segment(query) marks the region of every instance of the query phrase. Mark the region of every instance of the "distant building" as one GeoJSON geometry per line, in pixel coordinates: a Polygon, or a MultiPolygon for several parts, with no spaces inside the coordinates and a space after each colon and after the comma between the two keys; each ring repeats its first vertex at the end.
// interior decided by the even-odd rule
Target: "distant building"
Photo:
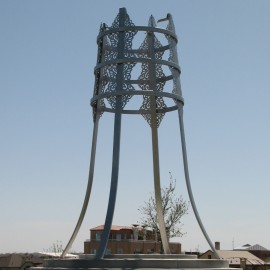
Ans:
{"type": "MultiPolygon", "coordinates": [[[[220,250],[220,243],[216,241],[215,249],[216,247],[217,252],[221,258],[222,259],[228,260],[229,263],[229,267],[234,268],[241,268],[244,270],[266,270],[270,269],[270,264],[261,259],[253,254],[249,251],[245,250],[220,250]]],[[[209,250],[199,256],[199,259],[217,259],[215,255],[212,250],[209,250]]]]}
{"type": "MultiPolygon", "coordinates": [[[[153,231],[137,225],[131,227],[127,226],[114,226],[114,224],[111,228],[110,234],[107,246],[106,254],[141,254],[162,253],[162,247],[161,242],[157,240],[157,236],[153,231]]],[[[100,226],[90,229],[90,240],[84,241],[84,254],[96,254],[97,251],[100,245],[101,235],[104,229],[104,225],[100,225],[100,226]]],[[[170,247],[172,253],[177,254],[181,253],[181,243],[169,243],[170,247]]]]}
{"type": "Polygon", "coordinates": [[[263,260],[264,261],[268,260],[270,257],[270,250],[267,249],[258,244],[253,245],[247,244],[244,245],[240,247],[234,248],[234,250],[243,250],[248,251],[257,257],[263,260]]]}
{"type": "Polygon", "coordinates": [[[43,261],[43,260],[31,254],[18,254],[15,253],[11,254],[1,254],[0,257],[0,270],[25,270],[31,267],[40,266],[42,265],[43,261]]]}

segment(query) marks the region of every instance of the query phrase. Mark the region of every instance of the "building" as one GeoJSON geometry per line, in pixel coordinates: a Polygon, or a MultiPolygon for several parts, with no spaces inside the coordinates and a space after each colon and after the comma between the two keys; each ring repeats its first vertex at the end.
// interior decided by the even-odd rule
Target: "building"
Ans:
{"type": "MultiPolygon", "coordinates": [[[[113,225],[111,228],[110,234],[107,246],[106,254],[141,254],[162,253],[162,248],[161,241],[158,241],[156,234],[153,231],[137,225],[133,225],[132,227],[126,226],[117,226],[113,225]]],[[[97,251],[100,245],[101,236],[104,226],[100,224],[100,226],[90,229],[90,240],[84,241],[84,254],[96,254],[97,251]]],[[[170,247],[172,253],[177,254],[181,253],[181,243],[169,243],[170,247]]]]}
{"type": "MultiPolygon", "coordinates": [[[[228,260],[229,262],[229,267],[234,268],[241,268],[244,270],[266,270],[270,269],[270,264],[257,257],[253,254],[250,252],[246,250],[220,250],[220,243],[216,241],[215,249],[216,247],[217,252],[221,258],[221,259],[228,260]]],[[[199,256],[199,259],[216,259],[216,257],[212,250],[209,250],[199,256]]]]}
{"type": "Polygon", "coordinates": [[[270,250],[267,249],[258,244],[253,245],[247,244],[244,245],[240,247],[234,248],[234,250],[243,250],[248,251],[257,257],[264,261],[270,259],[270,250]]]}

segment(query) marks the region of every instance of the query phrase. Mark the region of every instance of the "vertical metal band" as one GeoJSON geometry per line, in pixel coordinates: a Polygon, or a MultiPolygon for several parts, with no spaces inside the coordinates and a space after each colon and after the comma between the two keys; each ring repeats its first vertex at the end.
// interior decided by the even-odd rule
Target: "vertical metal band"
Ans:
{"type": "MultiPolygon", "coordinates": [[[[96,256],[96,259],[101,259],[104,257],[109,237],[113,219],[115,207],[117,191],[118,181],[119,168],[120,150],[120,144],[122,109],[122,96],[116,96],[116,108],[114,124],[114,132],[113,149],[111,181],[110,192],[108,204],[106,217],[103,231],[101,237],[101,243],[96,256]]],[[[122,63],[117,65],[116,84],[116,91],[123,91],[124,67],[122,63]]],[[[121,59],[124,57],[125,36],[125,32],[119,32],[118,34],[117,57],[121,59]]],[[[119,13],[119,27],[123,27],[125,18],[127,13],[125,8],[120,8],[119,13]]]]}
{"type": "MultiPolygon", "coordinates": [[[[110,192],[107,211],[104,227],[104,229],[101,236],[101,243],[96,256],[96,259],[101,259],[104,257],[108,240],[109,239],[110,231],[112,224],[114,213],[116,200],[118,181],[119,166],[120,150],[120,146],[121,124],[121,114],[122,113],[118,112],[115,114],[114,129],[113,154],[112,168],[111,181],[110,192]]],[[[121,106],[121,98],[118,97],[117,103],[121,106]],[[119,101],[120,98],[120,102],[119,101]]]]}
{"type": "Polygon", "coordinates": [[[92,142],[91,155],[89,171],[88,183],[87,187],[84,201],[80,215],[72,235],[66,247],[63,252],[62,251],[61,257],[63,257],[67,254],[71,247],[77,235],[80,228],[86,212],[88,205],[91,193],[93,180],[96,150],[97,139],[99,120],[99,115],[97,115],[96,122],[95,120],[93,131],[92,142]]]}
{"type": "Polygon", "coordinates": [[[160,177],[159,159],[158,140],[158,134],[157,127],[158,126],[154,125],[151,127],[152,139],[153,159],[154,182],[155,197],[157,214],[158,219],[158,223],[160,231],[162,243],[165,255],[166,254],[171,254],[167,237],[166,228],[164,220],[161,192],[160,177]]]}
{"type": "MultiPolygon", "coordinates": [[[[152,146],[153,156],[153,161],[154,183],[155,196],[157,215],[159,228],[163,247],[165,254],[171,254],[168,242],[164,218],[163,210],[161,193],[160,178],[159,155],[158,142],[157,118],[156,107],[157,107],[156,102],[156,96],[150,97],[151,119],[152,146]]],[[[150,89],[153,89],[154,92],[157,92],[156,85],[156,65],[154,61],[149,64],[149,77],[151,78],[150,83],[150,89]]],[[[151,59],[155,59],[154,42],[154,37],[153,33],[147,33],[148,37],[149,51],[149,55],[151,59]]]]}
{"type": "Polygon", "coordinates": [[[178,109],[179,123],[180,129],[180,133],[182,149],[183,162],[186,184],[190,200],[196,219],[203,234],[209,245],[214,253],[216,257],[220,259],[220,257],[215,248],[206,231],[201,220],[196,206],[191,187],[188,166],[187,155],[185,137],[184,127],[183,116],[183,106],[182,104],[178,104],[179,108],[178,109]]]}
{"type": "MultiPolygon", "coordinates": [[[[93,115],[94,125],[93,130],[92,143],[90,159],[88,182],[84,201],[79,218],[76,225],[74,230],[68,243],[61,255],[62,259],[67,254],[71,247],[77,235],[83,221],[88,205],[91,193],[94,174],[95,161],[96,151],[97,139],[99,122],[100,116],[101,114],[99,109],[100,107],[100,101],[96,102],[96,107],[97,108],[93,109],[93,115]]],[[[103,42],[101,42],[98,47],[97,62],[97,63],[101,63],[102,56],[103,42]]],[[[99,83],[100,75],[99,73],[96,77],[94,92],[98,92],[99,86],[100,88],[99,83]]],[[[103,27],[101,25],[100,32],[103,31],[103,27]]]]}

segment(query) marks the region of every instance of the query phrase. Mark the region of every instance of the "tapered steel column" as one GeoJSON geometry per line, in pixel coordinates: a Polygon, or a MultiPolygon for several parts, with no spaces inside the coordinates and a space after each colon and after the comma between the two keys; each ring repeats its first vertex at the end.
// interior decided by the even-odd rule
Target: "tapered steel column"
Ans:
{"type": "Polygon", "coordinates": [[[180,131],[181,141],[183,160],[185,177],[186,181],[186,184],[190,200],[193,210],[195,216],[201,230],[204,236],[215,255],[216,257],[220,259],[220,257],[215,248],[212,242],[205,229],[200,217],[199,213],[197,209],[192,190],[190,180],[188,167],[188,163],[186,147],[185,136],[184,128],[183,115],[183,109],[181,104],[179,104],[178,114],[179,116],[179,121],[180,131]]]}
{"type": "MultiPolygon", "coordinates": [[[[116,96],[115,114],[114,127],[113,152],[112,161],[111,184],[108,204],[106,217],[103,231],[101,237],[101,244],[98,251],[96,258],[99,259],[103,258],[105,253],[107,244],[109,237],[113,219],[116,200],[118,181],[119,168],[120,150],[121,121],[122,113],[122,96],[116,96]]],[[[116,91],[121,93],[123,90],[123,86],[124,74],[123,72],[124,64],[122,63],[117,64],[116,83],[116,91]]],[[[124,58],[125,34],[124,32],[119,32],[118,35],[117,54],[117,58],[120,59],[124,58]]],[[[125,8],[121,8],[119,11],[119,27],[123,27],[125,19],[127,14],[125,8]]]]}
{"type": "MultiPolygon", "coordinates": [[[[160,177],[159,160],[158,139],[158,133],[156,124],[153,123],[153,125],[151,129],[152,137],[153,160],[154,182],[155,199],[156,203],[156,208],[158,220],[158,223],[160,231],[164,253],[167,254],[171,254],[168,242],[165,224],[164,219],[163,207],[162,202],[161,192],[160,177]]],[[[151,115],[155,115],[154,113],[151,115]]]]}
{"type": "Polygon", "coordinates": [[[70,239],[67,245],[62,253],[61,257],[63,257],[67,254],[71,247],[78,233],[85,215],[88,205],[91,193],[93,180],[94,172],[95,159],[98,130],[98,125],[99,121],[98,116],[97,118],[94,125],[93,132],[92,143],[91,156],[89,172],[88,183],[86,191],[85,197],[80,215],[74,230],[70,239]]]}
{"type": "MultiPolygon", "coordinates": [[[[104,227],[104,229],[101,236],[101,243],[96,256],[97,259],[100,259],[104,257],[108,240],[109,239],[110,231],[112,224],[115,207],[117,191],[118,183],[119,166],[120,150],[120,146],[121,124],[121,112],[117,112],[115,115],[114,125],[114,129],[113,152],[112,170],[111,177],[111,183],[109,199],[108,204],[106,217],[104,227]]],[[[121,104],[121,99],[120,102],[116,102],[121,104]]]]}
{"type": "MultiPolygon", "coordinates": [[[[165,254],[171,254],[168,242],[164,218],[164,217],[161,192],[160,177],[159,159],[158,138],[157,111],[156,96],[150,96],[151,120],[152,145],[153,159],[154,184],[156,207],[157,215],[161,238],[164,251],[165,254]]],[[[152,61],[149,65],[149,78],[151,78],[149,85],[153,92],[157,94],[156,69],[156,62],[152,61]]],[[[148,31],[147,38],[148,43],[149,55],[150,59],[155,59],[155,45],[154,34],[148,31]]],[[[151,15],[149,22],[149,26],[156,27],[154,19],[151,15]]]]}
{"type": "MultiPolygon", "coordinates": [[[[86,187],[86,192],[82,208],[77,223],[69,241],[62,253],[61,257],[67,256],[66,255],[72,246],[73,243],[80,229],[82,223],[85,216],[86,212],[88,206],[92,188],[94,173],[95,162],[96,150],[98,131],[99,121],[101,114],[100,107],[100,103],[98,100],[93,106],[93,115],[94,125],[93,129],[92,142],[90,160],[89,172],[87,188],[86,187]]],[[[98,43],[97,64],[99,64],[100,63],[102,58],[103,42],[98,43]]],[[[100,73],[97,73],[96,77],[94,93],[98,93],[98,90],[100,86],[100,73]]],[[[100,26],[100,32],[102,32],[104,27],[100,26]]]]}

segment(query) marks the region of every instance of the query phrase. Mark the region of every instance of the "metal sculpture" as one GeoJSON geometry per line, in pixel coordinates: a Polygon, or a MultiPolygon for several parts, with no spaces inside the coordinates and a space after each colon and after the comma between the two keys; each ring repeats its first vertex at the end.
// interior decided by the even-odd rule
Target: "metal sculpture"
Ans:
{"type": "Polygon", "coordinates": [[[178,111],[185,177],[189,196],[194,213],[201,229],[210,246],[218,258],[219,257],[200,219],[192,193],[189,177],[183,119],[183,109],[184,101],[182,97],[180,81],[180,70],[176,48],[177,42],[173,20],[170,14],[164,19],[158,21],[168,21],[167,29],[157,28],[154,17],[150,16],[148,26],[135,26],[129,17],[125,8],[120,8],[118,14],[111,27],[102,23],[97,39],[98,49],[97,64],[95,68],[95,85],[93,97],[91,101],[94,123],[88,184],[83,207],[74,231],[62,255],[63,258],[70,248],[78,232],[85,215],[90,196],[93,181],[96,147],[99,121],[101,116],[104,112],[115,113],[114,126],[113,153],[110,194],[105,222],[100,245],[96,258],[100,260],[104,256],[109,236],[113,218],[117,193],[120,147],[121,122],[122,114],[139,114],[143,116],[151,128],[152,140],[154,187],[158,221],[163,247],[165,254],[170,254],[162,208],[160,180],[158,137],[158,128],[165,114],[171,111],[178,111]],[[141,106],[137,108],[125,109],[126,104],[135,96],[143,97],[141,106]],[[136,48],[133,44],[134,36],[145,33],[145,38],[141,45],[136,48]],[[170,106],[166,104],[166,99],[172,99],[175,105],[170,106]],[[140,66],[141,73],[133,72],[136,65],[140,66]],[[159,35],[166,41],[165,45],[158,40],[159,35]],[[164,53],[169,51],[169,57],[165,58],[164,53]],[[169,88],[168,83],[172,82],[169,88]]]}

